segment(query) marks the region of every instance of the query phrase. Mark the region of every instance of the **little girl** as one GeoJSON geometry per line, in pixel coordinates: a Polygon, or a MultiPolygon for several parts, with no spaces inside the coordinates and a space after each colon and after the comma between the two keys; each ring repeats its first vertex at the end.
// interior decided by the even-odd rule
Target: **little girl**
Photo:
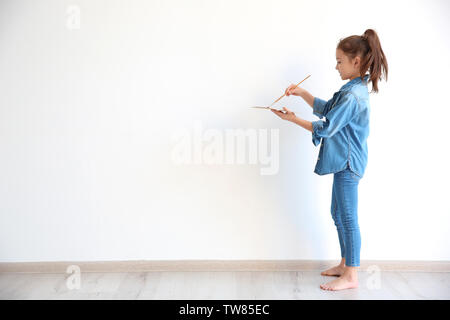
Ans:
{"type": "Polygon", "coordinates": [[[281,118],[290,121],[312,132],[312,142],[316,147],[320,142],[320,149],[314,172],[320,175],[334,173],[331,206],[331,213],[337,230],[342,258],[340,264],[321,273],[326,276],[338,276],[338,278],[320,286],[323,290],[340,290],[358,287],[357,269],[360,265],[360,254],[361,240],[357,214],[358,194],[358,184],[364,173],[368,159],[368,151],[367,140],[369,133],[369,118],[370,112],[368,82],[372,82],[372,92],[378,92],[378,81],[382,79],[382,73],[387,81],[388,65],[378,37],[374,30],[368,28],[362,36],[354,35],[340,40],[336,49],[337,69],[342,80],[350,79],[330,100],[325,101],[313,96],[306,90],[292,84],[286,90],[286,96],[293,95],[302,97],[313,109],[313,113],[321,119],[325,117],[325,121],[321,120],[310,122],[298,117],[285,107],[283,111],[271,110],[281,118]]]}

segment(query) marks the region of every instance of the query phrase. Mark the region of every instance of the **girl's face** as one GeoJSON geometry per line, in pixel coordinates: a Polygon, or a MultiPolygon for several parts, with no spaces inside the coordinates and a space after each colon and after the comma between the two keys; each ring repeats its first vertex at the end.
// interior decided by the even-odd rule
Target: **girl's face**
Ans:
{"type": "Polygon", "coordinates": [[[361,60],[359,56],[356,56],[354,59],[350,60],[348,56],[344,54],[344,52],[340,49],[336,49],[336,58],[337,62],[336,66],[336,70],[338,70],[342,80],[350,79],[351,80],[359,76],[359,72],[360,64],[361,60]]]}

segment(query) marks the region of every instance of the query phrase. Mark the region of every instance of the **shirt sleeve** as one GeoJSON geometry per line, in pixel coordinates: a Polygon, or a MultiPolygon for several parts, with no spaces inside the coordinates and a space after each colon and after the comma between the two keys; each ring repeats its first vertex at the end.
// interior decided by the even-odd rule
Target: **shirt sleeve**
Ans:
{"type": "Polygon", "coordinates": [[[324,110],[327,103],[327,102],[323,100],[316,97],[314,97],[313,108],[313,114],[319,117],[319,119],[322,119],[324,115],[324,110]]]}
{"type": "Polygon", "coordinates": [[[337,100],[335,105],[326,114],[326,121],[320,120],[312,122],[313,129],[312,134],[312,141],[315,146],[319,144],[321,138],[327,138],[331,137],[340,130],[348,124],[358,113],[362,111],[356,98],[353,94],[347,92],[342,94],[337,100]]]}
{"type": "Polygon", "coordinates": [[[330,100],[326,101],[316,97],[314,97],[313,104],[313,114],[317,116],[321,119],[326,115],[329,110],[331,105],[332,105],[336,98],[339,93],[340,92],[336,92],[330,100]]]}

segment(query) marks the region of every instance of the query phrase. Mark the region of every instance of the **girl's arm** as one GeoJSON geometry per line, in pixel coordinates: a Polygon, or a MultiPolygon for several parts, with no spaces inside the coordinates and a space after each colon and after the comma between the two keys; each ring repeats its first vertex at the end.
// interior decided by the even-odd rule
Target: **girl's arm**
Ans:
{"type": "Polygon", "coordinates": [[[286,96],[288,96],[293,95],[302,97],[313,109],[314,106],[314,96],[313,96],[306,90],[300,87],[296,87],[296,85],[295,84],[291,84],[285,91],[286,96]]]}
{"type": "Polygon", "coordinates": [[[296,116],[290,121],[298,125],[311,132],[313,132],[313,127],[312,122],[305,120],[296,116]]]}
{"type": "Polygon", "coordinates": [[[313,109],[314,100],[314,96],[313,96],[306,90],[302,88],[298,88],[300,89],[298,93],[298,95],[304,99],[306,103],[308,103],[313,109]]]}
{"type": "Polygon", "coordinates": [[[284,111],[285,112],[274,109],[270,110],[279,116],[279,117],[283,119],[294,123],[297,124],[305,129],[311,131],[309,132],[313,132],[313,127],[312,122],[303,119],[296,116],[295,113],[285,107],[283,107],[284,111]]]}

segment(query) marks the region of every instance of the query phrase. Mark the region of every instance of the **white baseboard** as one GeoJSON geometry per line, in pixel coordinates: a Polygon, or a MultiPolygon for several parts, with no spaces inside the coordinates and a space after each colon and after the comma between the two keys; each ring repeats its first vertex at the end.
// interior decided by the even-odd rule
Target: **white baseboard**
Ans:
{"type": "MultiPolygon", "coordinates": [[[[36,262],[4,262],[0,263],[0,272],[39,273],[66,273],[67,269],[70,265],[76,265],[80,268],[81,272],[142,272],[165,271],[223,271],[227,272],[236,271],[305,271],[322,270],[337,264],[338,260],[157,260],[138,260],[136,261],[58,261],[36,262]]],[[[366,270],[371,266],[377,267],[382,271],[432,272],[450,272],[450,261],[395,261],[373,260],[366,260],[361,262],[360,270],[366,270]]]]}

